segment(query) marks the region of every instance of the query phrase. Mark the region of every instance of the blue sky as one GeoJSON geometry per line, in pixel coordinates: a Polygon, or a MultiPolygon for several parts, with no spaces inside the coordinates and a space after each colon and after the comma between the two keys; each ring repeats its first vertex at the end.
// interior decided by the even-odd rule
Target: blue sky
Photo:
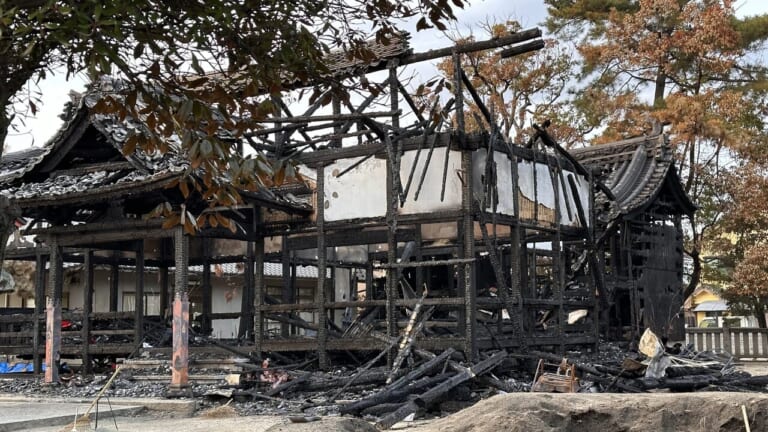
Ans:
{"type": "MultiPolygon", "coordinates": [[[[18,131],[10,130],[6,143],[6,151],[16,151],[34,145],[42,145],[61,127],[61,121],[58,116],[68,98],[69,90],[82,90],[85,84],[84,78],[77,76],[67,81],[62,73],[41,82],[38,86],[30,85],[30,89],[42,93],[42,103],[36,116],[27,118],[23,124],[17,121],[18,131]]],[[[546,9],[542,0],[474,0],[466,10],[459,10],[457,28],[461,34],[468,34],[476,24],[491,20],[500,20],[510,18],[517,20],[526,28],[535,27],[546,18],[546,9]]],[[[436,31],[416,32],[408,28],[412,34],[411,44],[416,52],[452,45],[444,35],[436,31]]],[[[737,15],[743,16],[768,13],[768,0],[741,0],[736,2],[737,15]]],[[[434,73],[434,68],[429,65],[424,65],[415,70],[424,80],[434,73]]]]}

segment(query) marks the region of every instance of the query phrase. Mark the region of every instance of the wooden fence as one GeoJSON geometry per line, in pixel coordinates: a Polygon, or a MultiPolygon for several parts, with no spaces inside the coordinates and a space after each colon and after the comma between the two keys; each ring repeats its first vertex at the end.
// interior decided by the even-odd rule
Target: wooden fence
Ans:
{"type": "Polygon", "coordinates": [[[695,351],[704,351],[727,352],[731,354],[738,359],[753,359],[757,358],[768,359],[768,329],[758,328],[686,328],[686,343],[693,344],[695,351]]]}

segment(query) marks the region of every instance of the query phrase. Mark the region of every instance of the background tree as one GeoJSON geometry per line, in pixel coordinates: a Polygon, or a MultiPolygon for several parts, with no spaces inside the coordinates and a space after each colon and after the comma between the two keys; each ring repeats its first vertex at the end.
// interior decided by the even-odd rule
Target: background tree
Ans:
{"type": "Polygon", "coordinates": [[[712,231],[723,215],[720,198],[726,193],[716,180],[725,168],[725,162],[741,156],[740,149],[750,146],[764,146],[767,140],[765,124],[765,66],[752,61],[755,52],[768,37],[768,16],[736,18],[731,0],[546,0],[550,16],[547,23],[552,31],[582,38],[578,48],[583,58],[582,80],[584,85],[574,104],[593,125],[603,131],[593,140],[597,143],[635,135],[651,130],[654,121],[668,124],[686,191],[695,202],[708,204],[689,225],[686,252],[693,260],[693,272],[684,294],[689,296],[698,284],[702,269],[700,254],[712,231]]]}
{"type": "MultiPolygon", "coordinates": [[[[340,0],[306,0],[263,2],[248,0],[173,1],[145,0],[85,0],[74,2],[55,0],[0,0],[0,155],[19,102],[35,113],[37,101],[25,89],[27,84],[44,78],[54,71],[70,75],[85,71],[94,83],[107,74],[124,81],[124,89],[103,89],[108,95],[92,108],[99,112],[137,119],[146,125],[128,138],[124,151],[130,155],[136,147],[144,151],[168,150],[169,136],[181,137],[181,152],[190,159],[190,168],[179,181],[185,197],[196,183],[191,171],[202,167],[211,206],[234,204],[239,198],[238,189],[255,189],[270,183],[274,172],[263,156],[241,158],[230,141],[221,140],[217,132],[222,128],[237,136],[274,111],[268,95],[282,91],[284,82],[319,80],[328,69],[323,63],[323,54],[334,48],[346,48],[352,57],[368,57],[362,41],[373,36],[385,43],[396,31],[396,23],[402,18],[422,14],[421,28],[446,28],[445,22],[454,19],[453,7],[463,7],[465,0],[379,0],[372,2],[340,0]],[[231,182],[215,183],[220,173],[226,173],[231,182]]],[[[0,232],[7,232],[7,226],[0,226],[0,232]]]]}
{"type": "Polygon", "coordinates": [[[732,284],[723,293],[723,297],[728,301],[731,311],[737,314],[746,314],[756,316],[759,327],[766,328],[766,312],[768,312],[768,244],[759,244],[750,247],[734,269],[732,284]]]}
{"type": "MultiPolygon", "coordinates": [[[[575,118],[567,103],[567,90],[575,77],[577,62],[568,50],[554,39],[546,39],[544,49],[505,59],[500,58],[498,50],[478,51],[462,56],[464,70],[487,107],[494,116],[501,133],[519,143],[523,143],[525,135],[532,131],[531,123],[549,118],[554,120],[551,133],[566,147],[580,140],[587,131],[579,126],[583,123],[575,118]]],[[[486,23],[480,26],[480,31],[484,33],[480,39],[505,36],[523,29],[517,21],[509,20],[503,23],[486,23]]],[[[469,130],[488,127],[483,119],[479,125],[477,119],[482,119],[480,111],[468,94],[465,100],[468,115],[466,119],[469,130]]],[[[452,58],[447,58],[436,65],[441,74],[449,80],[453,80],[454,66],[452,58]]],[[[456,44],[475,42],[475,35],[467,37],[455,37],[456,44]]]]}
{"type": "Polygon", "coordinates": [[[768,201],[768,170],[762,165],[752,162],[736,168],[729,175],[725,176],[725,189],[728,193],[724,208],[724,216],[713,232],[709,247],[718,254],[718,275],[727,285],[727,289],[723,290],[723,298],[729,302],[732,312],[756,316],[761,327],[766,327],[765,313],[768,306],[768,232],[768,210],[765,205],[768,201]]]}

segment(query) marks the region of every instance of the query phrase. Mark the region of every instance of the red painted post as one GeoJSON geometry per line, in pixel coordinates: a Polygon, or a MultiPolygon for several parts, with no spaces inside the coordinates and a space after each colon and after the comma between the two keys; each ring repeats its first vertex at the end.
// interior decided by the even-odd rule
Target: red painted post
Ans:
{"type": "Polygon", "coordinates": [[[45,367],[44,384],[57,384],[59,380],[58,369],[60,359],[61,343],[61,325],[62,317],[61,304],[63,284],[63,272],[62,249],[57,243],[55,239],[49,239],[50,257],[49,282],[46,298],[46,322],[45,359],[44,363],[45,367]]]}
{"type": "Polygon", "coordinates": [[[60,358],[61,336],[61,321],[62,319],[60,302],[55,301],[53,298],[48,297],[46,301],[46,327],[45,350],[45,368],[44,383],[49,384],[58,383],[59,379],[58,370],[58,366],[60,358]]]}
{"type": "Polygon", "coordinates": [[[192,397],[192,390],[189,384],[189,354],[188,347],[189,325],[188,267],[189,240],[180,227],[174,231],[175,265],[175,288],[172,323],[173,349],[171,366],[172,370],[171,382],[167,393],[167,397],[192,397]]]}
{"type": "Polygon", "coordinates": [[[189,317],[189,303],[187,293],[183,292],[176,292],[173,305],[173,340],[172,371],[171,390],[180,390],[189,386],[188,365],[188,339],[189,317]]]}

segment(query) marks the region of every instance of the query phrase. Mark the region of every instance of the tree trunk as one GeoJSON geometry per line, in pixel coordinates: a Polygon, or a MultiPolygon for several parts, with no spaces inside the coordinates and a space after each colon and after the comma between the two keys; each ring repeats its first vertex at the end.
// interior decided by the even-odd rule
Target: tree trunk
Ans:
{"type": "Polygon", "coordinates": [[[700,254],[699,248],[697,240],[694,240],[694,244],[692,250],[687,254],[692,258],[693,264],[693,268],[689,282],[685,288],[683,292],[683,299],[684,301],[691,296],[697,287],[700,280],[702,269],[700,254]]]}
{"type": "Polygon", "coordinates": [[[658,66],[657,75],[655,80],[654,97],[654,108],[661,108],[664,103],[664,97],[667,77],[662,64],[658,66]]]}
{"type": "Polygon", "coordinates": [[[766,321],[765,310],[766,308],[764,303],[759,299],[755,299],[753,309],[755,315],[757,319],[759,328],[768,328],[768,325],[766,321]]]}

